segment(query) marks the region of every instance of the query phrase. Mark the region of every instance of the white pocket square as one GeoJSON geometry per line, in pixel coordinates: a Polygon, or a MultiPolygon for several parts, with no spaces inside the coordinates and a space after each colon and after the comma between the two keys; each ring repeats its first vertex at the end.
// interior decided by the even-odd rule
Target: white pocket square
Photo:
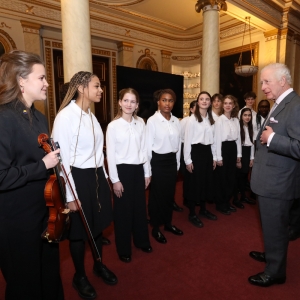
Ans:
{"type": "Polygon", "coordinates": [[[270,123],[278,123],[278,120],[274,119],[274,117],[271,117],[270,119],[270,123]]]}

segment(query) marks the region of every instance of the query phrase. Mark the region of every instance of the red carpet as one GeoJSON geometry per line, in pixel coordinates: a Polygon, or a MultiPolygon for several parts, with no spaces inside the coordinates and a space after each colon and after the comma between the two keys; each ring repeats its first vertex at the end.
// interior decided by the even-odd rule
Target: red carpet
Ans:
{"type": "MultiPolygon", "coordinates": [[[[299,299],[300,265],[299,255],[300,251],[300,239],[290,243],[288,257],[287,280],[285,284],[272,286],[268,288],[261,288],[250,285],[246,278],[264,270],[264,264],[252,260],[247,253],[252,250],[263,250],[262,240],[257,206],[246,205],[245,209],[226,217],[216,212],[213,205],[209,204],[207,208],[218,216],[218,221],[203,220],[204,228],[196,228],[188,222],[188,211],[186,207],[183,213],[174,212],[173,216],[174,224],[184,231],[184,235],[179,237],[163,231],[168,241],[165,245],[159,244],[151,237],[153,253],[147,254],[133,247],[132,262],[127,264],[119,260],[115,249],[113,227],[108,228],[104,235],[112,241],[112,245],[103,247],[103,253],[104,263],[118,275],[119,283],[115,286],[109,286],[92,274],[92,258],[89,250],[86,257],[86,264],[87,276],[98,292],[98,299],[116,300],[121,299],[166,300],[164,299],[180,300],[199,299],[208,300],[215,299],[219,300],[268,299],[276,300],[289,299],[299,299]]],[[[74,270],[69,254],[67,242],[61,242],[61,271],[64,287],[66,300],[73,300],[80,299],[76,292],[71,285],[74,270]]],[[[177,187],[176,200],[178,204],[182,204],[182,182],[178,182],[177,187]]],[[[0,274],[0,300],[4,300],[4,280],[0,274]]]]}

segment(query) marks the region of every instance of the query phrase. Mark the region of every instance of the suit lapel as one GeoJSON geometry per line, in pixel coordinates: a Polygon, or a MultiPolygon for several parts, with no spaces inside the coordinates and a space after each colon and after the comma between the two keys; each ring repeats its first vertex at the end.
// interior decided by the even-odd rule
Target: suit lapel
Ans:
{"type": "Polygon", "coordinates": [[[266,127],[264,126],[269,126],[270,122],[270,120],[272,117],[274,118],[284,109],[285,105],[289,103],[297,94],[293,91],[285,97],[271,114],[270,116],[271,117],[266,119],[261,127],[261,128],[258,134],[257,135],[257,139],[255,140],[259,140],[260,137],[262,132],[262,129],[266,127]],[[267,124],[266,122],[267,119],[267,124]]]}

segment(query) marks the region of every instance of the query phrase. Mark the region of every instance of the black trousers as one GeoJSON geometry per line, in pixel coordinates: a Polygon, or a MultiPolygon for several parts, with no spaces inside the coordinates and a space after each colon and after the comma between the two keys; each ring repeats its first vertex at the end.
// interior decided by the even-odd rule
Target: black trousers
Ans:
{"type": "Polygon", "coordinates": [[[236,181],[236,170],[237,150],[236,141],[227,141],[222,143],[222,150],[223,166],[217,168],[216,173],[217,171],[217,185],[218,193],[216,199],[216,207],[222,209],[227,209],[230,204],[230,199],[233,195],[235,187],[236,181]]]}
{"type": "Polygon", "coordinates": [[[299,231],[300,233],[300,199],[298,198],[299,199],[295,199],[291,208],[290,213],[290,217],[289,221],[290,229],[298,233],[299,231]]]}
{"type": "Polygon", "coordinates": [[[150,246],[146,211],[145,182],[143,164],[139,165],[119,164],[117,168],[120,181],[123,185],[124,191],[121,198],[119,198],[114,195],[114,219],[115,239],[118,255],[131,255],[131,234],[133,238],[133,242],[136,247],[146,247],[150,246]]]}
{"type": "Polygon", "coordinates": [[[176,182],[177,176],[177,168],[176,153],[159,154],[152,152],[151,166],[152,170],[152,176],[150,188],[149,199],[149,214],[151,223],[154,227],[158,227],[163,224],[170,224],[172,221],[173,206],[172,205],[175,193],[176,182]]]}
{"type": "Polygon", "coordinates": [[[192,174],[186,170],[185,177],[186,186],[187,190],[186,194],[187,196],[188,202],[191,202],[195,205],[200,202],[201,211],[206,209],[206,200],[212,200],[213,178],[213,158],[211,150],[211,145],[193,144],[191,148],[191,158],[193,162],[194,169],[192,174]]]}
{"type": "Polygon", "coordinates": [[[23,232],[19,229],[9,225],[0,227],[0,267],[7,284],[5,294],[5,300],[59,300],[64,299],[62,284],[60,276],[59,253],[59,244],[49,243],[41,238],[41,234],[45,228],[42,224],[33,230],[23,232]]]}
{"type": "Polygon", "coordinates": [[[290,209],[293,203],[293,200],[282,200],[258,196],[259,205],[261,218],[263,234],[266,262],[265,273],[276,278],[286,276],[287,253],[289,240],[288,232],[289,224],[289,215],[290,209]]]}

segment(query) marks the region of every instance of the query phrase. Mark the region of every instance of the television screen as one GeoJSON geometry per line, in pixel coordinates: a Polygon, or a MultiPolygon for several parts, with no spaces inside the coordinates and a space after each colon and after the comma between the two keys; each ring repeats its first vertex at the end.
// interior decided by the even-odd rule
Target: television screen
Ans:
{"type": "Polygon", "coordinates": [[[160,89],[170,88],[175,92],[176,96],[176,102],[172,111],[173,115],[179,118],[183,118],[183,76],[160,72],[127,67],[121,66],[117,66],[117,90],[119,91],[124,88],[134,88],[138,93],[140,97],[140,102],[138,114],[141,118],[147,119],[154,114],[157,109],[157,103],[153,99],[153,93],[160,89]]]}

